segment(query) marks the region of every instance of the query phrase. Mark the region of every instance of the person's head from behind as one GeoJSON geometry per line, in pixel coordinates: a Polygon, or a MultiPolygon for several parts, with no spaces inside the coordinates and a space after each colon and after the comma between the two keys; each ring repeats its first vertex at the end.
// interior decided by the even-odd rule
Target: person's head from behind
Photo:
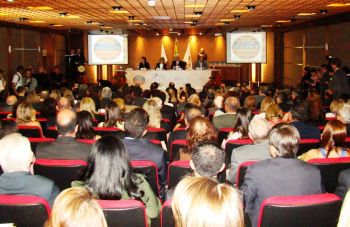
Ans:
{"type": "Polygon", "coordinates": [[[267,108],[268,110],[269,105],[274,104],[275,104],[275,102],[273,98],[266,96],[268,97],[266,97],[262,100],[261,105],[260,112],[266,112],[267,108]]]}
{"type": "Polygon", "coordinates": [[[266,113],[265,117],[267,121],[269,121],[278,120],[283,118],[283,112],[281,108],[280,108],[278,104],[272,104],[270,105],[269,105],[266,111],[266,113]]]}
{"type": "Polygon", "coordinates": [[[66,97],[62,97],[58,100],[57,104],[57,108],[56,106],[57,111],[60,111],[66,109],[70,109],[72,108],[72,104],[71,100],[70,100],[66,97]]]}
{"type": "Polygon", "coordinates": [[[191,103],[199,107],[201,106],[201,102],[200,98],[197,94],[193,94],[188,98],[187,102],[188,100],[188,103],[191,103]]]}
{"type": "Polygon", "coordinates": [[[77,128],[77,117],[75,113],[71,110],[66,109],[61,111],[57,114],[56,122],[58,133],[59,135],[64,136],[68,136],[75,137],[76,132],[77,128]]]}
{"type": "Polygon", "coordinates": [[[162,118],[161,111],[161,100],[160,103],[157,103],[157,101],[153,99],[149,99],[144,103],[143,108],[147,113],[149,117],[149,121],[148,125],[149,127],[160,128],[160,123],[162,118]]]}
{"type": "Polygon", "coordinates": [[[202,116],[201,109],[196,105],[189,103],[185,105],[184,110],[184,116],[185,124],[188,128],[189,125],[189,122],[194,118],[200,116],[202,116]]]}
{"type": "Polygon", "coordinates": [[[249,138],[253,140],[255,144],[256,143],[259,143],[264,141],[268,139],[269,131],[269,126],[268,122],[264,119],[259,119],[259,118],[257,119],[253,119],[249,124],[248,128],[248,132],[249,138]]]}
{"type": "Polygon", "coordinates": [[[335,99],[331,102],[330,107],[330,112],[336,115],[338,115],[341,108],[344,106],[345,102],[343,99],[335,99]]]}
{"type": "Polygon", "coordinates": [[[220,109],[223,107],[223,99],[224,99],[222,95],[219,95],[215,97],[213,102],[215,107],[215,108],[220,109]]]}
{"type": "Polygon", "coordinates": [[[16,91],[18,95],[24,95],[26,90],[24,86],[20,86],[18,87],[17,87],[16,91]]]}
{"type": "Polygon", "coordinates": [[[296,155],[299,147],[300,137],[300,135],[297,129],[293,126],[289,124],[284,123],[280,123],[280,124],[275,125],[272,129],[269,135],[269,145],[270,155],[274,158],[275,157],[290,158],[295,158],[296,155]]]}
{"type": "Polygon", "coordinates": [[[242,138],[244,138],[248,137],[248,132],[249,122],[251,118],[251,110],[245,107],[238,109],[237,114],[236,123],[234,127],[236,131],[241,133],[242,134],[242,138]]]}
{"type": "Polygon", "coordinates": [[[256,100],[254,96],[252,95],[250,95],[246,97],[244,103],[244,107],[245,107],[251,110],[252,111],[256,110],[257,106],[256,100]]]}
{"type": "Polygon", "coordinates": [[[12,133],[16,133],[18,132],[17,123],[14,121],[2,121],[4,122],[0,122],[0,139],[1,139],[7,135],[12,133]]]}
{"type": "Polygon", "coordinates": [[[225,109],[226,113],[236,113],[237,109],[240,107],[240,103],[238,99],[239,98],[233,97],[230,97],[226,98],[224,105],[225,103],[225,109]]]}
{"type": "Polygon", "coordinates": [[[341,67],[342,65],[341,60],[337,58],[332,58],[334,59],[331,59],[330,63],[333,70],[334,70],[341,67]]]}
{"type": "Polygon", "coordinates": [[[190,163],[191,168],[194,170],[196,176],[209,177],[216,178],[219,173],[224,170],[225,166],[225,151],[218,147],[216,143],[209,141],[200,142],[194,147],[192,151],[192,155],[190,163]]]}
{"type": "Polygon", "coordinates": [[[94,127],[93,122],[93,117],[90,112],[86,111],[81,111],[77,113],[77,126],[76,138],[79,139],[94,139],[95,137],[94,127]]]}
{"type": "Polygon", "coordinates": [[[291,115],[293,120],[296,121],[304,121],[308,120],[309,108],[308,103],[305,101],[300,101],[302,102],[298,102],[293,105],[292,106],[290,110],[291,115]]]}
{"type": "Polygon", "coordinates": [[[16,113],[16,120],[20,123],[26,123],[31,122],[36,120],[36,112],[32,105],[26,102],[22,102],[18,105],[16,113]]]}
{"type": "Polygon", "coordinates": [[[81,100],[80,105],[80,111],[81,111],[85,110],[91,113],[92,114],[96,114],[96,108],[95,103],[92,98],[88,97],[85,97],[81,100]]]}
{"type": "Polygon", "coordinates": [[[64,190],[61,192],[55,200],[51,215],[45,224],[45,227],[72,227],[76,226],[85,227],[91,226],[100,227],[108,227],[102,210],[92,192],[85,188],[75,187],[64,190]]]}
{"type": "Polygon", "coordinates": [[[105,122],[107,127],[115,127],[117,123],[121,118],[121,114],[120,110],[118,106],[115,102],[112,101],[108,103],[105,110],[105,122]]]}
{"type": "Polygon", "coordinates": [[[347,130],[345,124],[338,120],[332,120],[328,121],[325,127],[321,136],[321,147],[326,149],[327,151],[327,156],[326,154],[327,158],[329,154],[334,148],[341,147],[341,148],[346,147],[346,146],[345,142],[347,134],[347,130]]]}
{"type": "Polygon", "coordinates": [[[345,124],[350,124],[350,103],[345,103],[341,109],[339,111],[339,116],[338,114],[337,119],[341,121],[345,124]]]}
{"type": "Polygon", "coordinates": [[[236,227],[244,227],[244,222],[243,207],[240,194],[236,189],[225,184],[221,184],[211,178],[199,177],[185,177],[176,187],[172,202],[172,208],[176,225],[176,226],[181,227],[197,226],[206,227],[221,227],[225,226],[236,227]]]}
{"type": "Polygon", "coordinates": [[[194,118],[190,121],[188,132],[186,136],[186,140],[188,140],[188,152],[191,153],[193,148],[195,147],[198,142],[209,141],[216,142],[217,140],[217,134],[215,129],[213,125],[207,118],[199,116],[194,118]]]}
{"type": "Polygon", "coordinates": [[[87,181],[87,185],[94,193],[98,195],[99,199],[121,199],[122,195],[122,189],[126,189],[128,193],[133,192],[136,197],[138,196],[135,184],[133,183],[132,176],[132,171],[129,162],[129,158],[127,149],[121,140],[114,136],[105,136],[98,140],[92,147],[89,160],[90,160],[90,164],[89,164],[85,179],[87,181]]]}
{"type": "Polygon", "coordinates": [[[40,112],[41,116],[46,117],[46,118],[49,117],[56,116],[56,105],[57,103],[55,99],[50,97],[46,99],[45,99],[41,107],[40,112]]]}
{"type": "Polygon", "coordinates": [[[6,100],[6,104],[9,106],[13,106],[17,103],[17,99],[15,95],[11,95],[7,97],[6,100]]]}
{"type": "Polygon", "coordinates": [[[144,134],[146,131],[147,126],[149,121],[149,117],[147,113],[144,109],[140,108],[135,108],[128,114],[125,120],[124,126],[126,133],[129,137],[136,138],[141,138],[144,134]]]}
{"type": "Polygon", "coordinates": [[[20,134],[16,133],[12,133],[7,135],[0,140],[0,163],[2,170],[6,173],[16,172],[23,171],[27,172],[32,171],[31,166],[35,159],[28,138],[24,137],[20,134]]]}
{"type": "Polygon", "coordinates": [[[52,98],[53,98],[57,101],[61,98],[61,94],[60,90],[56,89],[55,89],[51,91],[50,96],[52,98]]]}
{"type": "Polygon", "coordinates": [[[112,97],[112,90],[108,87],[104,87],[102,90],[102,94],[101,94],[103,99],[111,99],[112,97]]]}
{"type": "Polygon", "coordinates": [[[286,93],[284,92],[279,92],[277,96],[276,100],[278,104],[282,103],[286,103],[288,99],[288,97],[286,93]]]}

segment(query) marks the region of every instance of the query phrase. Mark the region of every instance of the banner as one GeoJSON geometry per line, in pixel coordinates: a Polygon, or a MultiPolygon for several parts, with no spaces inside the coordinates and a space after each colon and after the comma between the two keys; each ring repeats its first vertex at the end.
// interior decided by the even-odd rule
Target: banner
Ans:
{"type": "Polygon", "coordinates": [[[175,43],[174,52],[174,56],[179,56],[178,47],[178,40],[179,39],[175,38],[175,43]]]}
{"type": "Polygon", "coordinates": [[[168,60],[166,54],[163,42],[162,41],[161,48],[161,57],[163,57],[165,61],[163,62],[167,63],[168,60]]]}
{"type": "Polygon", "coordinates": [[[188,42],[187,48],[184,56],[183,61],[187,62],[186,68],[188,69],[192,69],[193,68],[192,65],[192,59],[191,55],[190,42],[188,42]]]}

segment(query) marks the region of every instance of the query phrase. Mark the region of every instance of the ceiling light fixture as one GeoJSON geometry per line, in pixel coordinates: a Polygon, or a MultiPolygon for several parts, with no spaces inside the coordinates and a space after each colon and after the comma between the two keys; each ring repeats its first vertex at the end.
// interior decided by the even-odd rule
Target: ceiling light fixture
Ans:
{"type": "Polygon", "coordinates": [[[350,6],[350,3],[330,3],[332,4],[328,4],[327,7],[343,7],[350,6]]]}
{"type": "Polygon", "coordinates": [[[301,12],[303,13],[298,13],[297,16],[312,16],[317,14],[315,13],[301,12]]]}
{"type": "Polygon", "coordinates": [[[229,22],[234,21],[234,19],[221,19],[220,22],[229,22]]]}
{"type": "Polygon", "coordinates": [[[231,13],[245,13],[250,11],[247,9],[239,9],[237,10],[231,10],[231,13]]]}
{"type": "Polygon", "coordinates": [[[148,0],[148,6],[153,7],[156,5],[156,0],[148,0]]]}
{"type": "Polygon", "coordinates": [[[236,20],[240,19],[242,17],[239,15],[235,15],[234,18],[236,20]]]}
{"type": "Polygon", "coordinates": [[[279,24],[282,23],[289,23],[292,21],[290,20],[276,20],[278,21],[274,21],[279,24]]]}
{"type": "Polygon", "coordinates": [[[27,21],[28,19],[29,18],[22,17],[18,19],[21,21],[27,21]]]}
{"type": "Polygon", "coordinates": [[[45,23],[45,21],[39,20],[29,20],[29,23],[33,23],[38,24],[45,23]]]}
{"type": "Polygon", "coordinates": [[[179,32],[178,35],[179,36],[182,34],[179,32]]]}
{"type": "Polygon", "coordinates": [[[92,24],[92,21],[86,21],[86,24],[92,24]]]}
{"type": "Polygon", "coordinates": [[[205,8],[205,4],[185,4],[185,8],[205,8]]]}
{"type": "Polygon", "coordinates": [[[134,20],[135,18],[135,16],[129,16],[129,18],[128,16],[129,20],[134,20]]]}
{"type": "Polygon", "coordinates": [[[122,6],[112,6],[112,9],[116,11],[120,11],[122,8],[122,6]]]}
{"type": "Polygon", "coordinates": [[[199,33],[200,37],[203,33],[201,32],[199,33]]]}
{"type": "Polygon", "coordinates": [[[159,33],[157,31],[156,36],[159,36],[159,33]]]}
{"type": "Polygon", "coordinates": [[[63,17],[67,16],[67,12],[62,12],[58,14],[60,15],[58,16],[63,17]]]}
{"type": "Polygon", "coordinates": [[[202,16],[200,15],[190,14],[186,14],[185,17],[186,18],[195,18],[193,17],[198,18],[202,16]]]}
{"type": "Polygon", "coordinates": [[[249,11],[255,10],[256,8],[256,6],[254,5],[248,5],[247,8],[249,11]]]}
{"type": "Polygon", "coordinates": [[[204,13],[201,11],[196,11],[195,10],[194,15],[202,15],[204,13]]]}
{"type": "Polygon", "coordinates": [[[328,13],[328,10],[324,9],[321,9],[320,11],[321,15],[322,13],[323,15],[328,13]]]}
{"type": "Polygon", "coordinates": [[[15,1],[13,0],[7,0],[7,2],[12,3],[15,1]]]}

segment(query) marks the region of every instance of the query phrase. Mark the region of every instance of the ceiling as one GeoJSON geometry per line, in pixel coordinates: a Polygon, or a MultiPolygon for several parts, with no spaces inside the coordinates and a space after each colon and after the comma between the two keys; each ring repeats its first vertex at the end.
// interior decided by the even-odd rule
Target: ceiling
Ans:
{"type": "Polygon", "coordinates": [[[156,5],[152,7],[148,5],[148,0],[123,0],[119,1],[107,0],[95,0],[91,1],[83,0],[14,0],[14,2],[8,2],[5,0],[1,0],[0,9],[0,21],[43,27],[49,27],[55,29],[70,29],[74,28],[86,30],[93,30],[100,29],[100,24],[104,25],[104,29],[165,29],[172,28],[177,29],[190,28],[194,25],[184,23],[189,23],[194,20],[197,21],[195,28],[205,28],[222,26],[233,27],[259,27],[263,25],[276,26],[278,20],[289,20],[301,13],[316,13],[313,16],[304,18],[297,18],[296,21],[292,20],[292,23],[298,23],[309,20],[342,13],[346,12],[350,12],[350,0],[344,2],[341,0],[337,1],[327,0],[156,0],[156,5]],[[244,12],[230,12],[233,10],[246,10],[248,6],[255,6],[255,10],[244,12]],[[112,13],[112,6],[122,6],[121,13],[112,13]],[[343,4],[343,7],[331,7],[326,5],[339,2],[348,4],[343,4]],[[167,16],[171,18],[167,20],[153,19],[154,16],[167,16]],[[132,22],[128,22],[129,16],[134,16],[136,21],[132,22]],[[198,11],[203,13],[196,18],[193,13],[198,11]],[[320,13],[321,9],[329,10],[325,15],[320,13]],[[51,7],[51,9],[34,8],[43,6],[51,7]],[[235,15],[240,15],[239,19],[233,20],[235,15]],[[223,19],[232,19],[225,23],[221,21],[223,19]],[[191,4],[197,4],[196,7],[187,7],[191,4]],[[67,13],[67,16],[60,16],[59,13],[67,13]],[[27,18],[27,20],[22,21],[18,18],[27,18]]]}

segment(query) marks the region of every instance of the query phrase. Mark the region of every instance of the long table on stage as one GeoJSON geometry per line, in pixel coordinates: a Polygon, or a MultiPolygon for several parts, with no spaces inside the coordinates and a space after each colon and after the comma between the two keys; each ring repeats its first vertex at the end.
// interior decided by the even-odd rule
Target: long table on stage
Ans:
{"type": "Polygon", "coordinates": [[[192,87],[198,90],[202,89],[203,86],[208,82],[211,75],[212,75],[212,71],[218,71],[216,70],[125,70],[126,74],[127,82],[130,86],[134,84],[134,79],[136,78],[140,79],[140,76],[144,78],[144,83],[140,86],[144,89],[149,89],[150,85],[154,82],[159,83],[159,89],[163,90],[167,88],[170,82],[174,82],[177,88],[184,87],[186,83],[190,83],[192,87]]]}

